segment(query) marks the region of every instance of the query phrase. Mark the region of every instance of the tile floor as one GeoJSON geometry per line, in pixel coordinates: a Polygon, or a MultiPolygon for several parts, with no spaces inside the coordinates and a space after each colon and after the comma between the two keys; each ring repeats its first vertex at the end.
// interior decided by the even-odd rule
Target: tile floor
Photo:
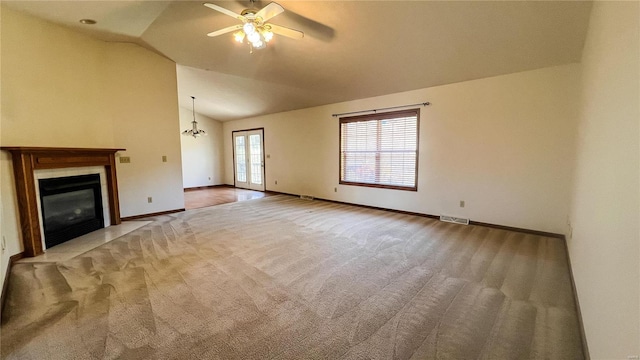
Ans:
{"type": "Polygon", "coordinates": [[[44,254],[35,257],[19,259],[18,263],[45,262],[52,262],[65,261],[95,248],[101,245],[133,231],[152,222],[153,221],[125,221],[118,225],[114,225],[98,230],[63,243],[46,250],[44,254]]]}

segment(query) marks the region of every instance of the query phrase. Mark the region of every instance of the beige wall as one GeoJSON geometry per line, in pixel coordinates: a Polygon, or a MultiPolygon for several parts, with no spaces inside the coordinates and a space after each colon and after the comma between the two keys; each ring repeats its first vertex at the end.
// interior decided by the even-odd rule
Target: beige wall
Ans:
{"type": "MultiPolygon", "coordinates": [[[[198,128],[206,131],[207,135],[202,137],[195,138],[181,135],[183,185],[185,188],[214,185],[219,185],[224,183],[223,150],[222,123],[218,121],[196,113],[196,120],[198,123],[198,128]]],[[[193,114],[191,109],[180,108],[180,129],[182,131],[192,128],[193,114]]]]}
{"type": "MultiPolygon", "coordinates": [[[[122,154],[131,157],[131,164],[118,164],[118,181],[121,198],[121,214],[125,216],[175,209],[184,207],[182,185],[175,63],[132,44],[108,43],[89,38],[62,27],[18,13],[3,7],[1,14],[1,79],[1,102],[0,145],[8,146],[92,147],[127,148],[122,154]],[[147,196],[154,196],[153,204],[147,203],[147,196]],[[161,162],[162,155],[167,155],[169,162],[161,162]]],[[[0,230],[7,248],[3,252],[0,279],[4,279],[7,261],[10,256],[22,251],[17,219],[15,194],[10,157],[5,151],[0,157],[0,197],[2,201],[1,225],[0,230]]]]}
{"type": "Polygon", "coordinates": [[[596,2],[593,8],[583,58],[582,94],[574,188],[571,216],[573,235],[568,241],[571,259],[589,347],[592,359],[626,359],[630,355],[640,356],[640,193],[640,55],[640,7],[638,2],[615,3],[611,2],[596,2]]]}
{"type": "Polygon", "coordinates": [[[19,220],[17,206],[17,200],[13,194],[15,194],[15,184],[12,177],[11,156],[6,152],[2,151],[0,154],[0,233],[1,236],[0,243],[1,254],[0,259],[0,287],[4,282],[8,261],[11,256],[20,253],[23,249],[20,240],[19,220]]]}
{"type": "Polygon", "coordinates": [[[107,74],[104,70],[105,56],[107,48],[104,43],[29,16],[25,16],[3,7],[1,14],[1,52],[2,56],[1,71],[2,80],[1,117],[2,130],[0,140],[3,146],[10,145],[54,146],[65,147],[114,147],[113,126],[109,112],[109,98],[105,97],[107,74]]]}
{"type": "Polygon", "coordinates": [[[564,233],[568,212],[580,65],[567,65],[389,95],[223,123],[225,147],[225,183],[233,184],[231,131],[259,127],[265,128],[266,171],[266,189],[296,194],[307,194],[321,198],[430,214],[448,214],[468,217],[476,221],[558,233],[564,233]],[[429,101],[434,104],[421,109],[418,192],[411,192],[338,185],[338,119],[330,115],[337,113],[415,103],[429,101]],[[460,199],[466,202],[466,208],[459,208],[460,199]]]}
{"type": "Polygon", "coordinates": [[[131,216],[184,208],[184,196],[182,183],[179,115],[177,97],[177,84],[175,63],[133,44],[108,44],[107,68],[109,74],[109,92],[113,104],[110,109],[114,128],[113,134],[115,146],[128,149],[122,155],[131,157],[131,163],[117,163],[118,179],[122,216],[131,216]],[[148,203],[147,197],[152,197],[152,203],[148,203]],[[167,157],[167,162],[162,161],[163,156],[167,157]]]}

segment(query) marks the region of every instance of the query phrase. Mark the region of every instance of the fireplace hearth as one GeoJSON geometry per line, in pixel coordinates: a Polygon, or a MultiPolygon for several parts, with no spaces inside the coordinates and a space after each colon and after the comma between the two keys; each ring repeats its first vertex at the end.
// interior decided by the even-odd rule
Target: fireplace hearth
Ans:
{"type": "Polygon", "coordinates": [[[48,248],[104,227],[104,220],[100,179],[100,174],[84,175],[45,179],[39,179],[39,186],[45,245],[48,248]]]}

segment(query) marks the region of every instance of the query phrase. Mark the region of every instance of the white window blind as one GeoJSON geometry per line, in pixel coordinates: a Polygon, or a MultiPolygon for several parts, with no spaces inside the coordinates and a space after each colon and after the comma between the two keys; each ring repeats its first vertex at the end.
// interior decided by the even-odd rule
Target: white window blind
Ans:
{"type": "Polygon", "coordinates": [[[340,119],[340,183],[368,186],[386,187],[409,190],[417,190],[418,130],[419,120],[419,109],[413,109],[381,114],[374,114],[340,119]]]}

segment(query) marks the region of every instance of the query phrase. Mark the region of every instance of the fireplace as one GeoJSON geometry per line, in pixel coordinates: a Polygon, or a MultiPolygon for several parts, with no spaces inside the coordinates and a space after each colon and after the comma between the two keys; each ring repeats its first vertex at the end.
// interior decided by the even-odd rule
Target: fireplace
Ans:
{"type": "Polygon", "coordinates": [[[0,150],[11,152],[21,232],[21,237],[24,250],[24,256],[31,257],[44,253],[40,221],[40,214],[36,191],[39,187],[34,172],[45,169],[59,169],[93,167],[98,166],[104,170],[105,174],[103,193],[106,193],[105,202],[109,204],[105,209],[108,213],[110,225],[117,225],[121,223],[119,207],[115,160],[115,153],[126,149],[71,148],[23,147],[1,146],[0,150]]]}
{"type": "Polygon", "coordinates": [[[45,248],[48,248],[104,227],[104,220],[100,178],[99,174],[86,175],[44,179],[39,179],[39,187],[45,248]]]}

